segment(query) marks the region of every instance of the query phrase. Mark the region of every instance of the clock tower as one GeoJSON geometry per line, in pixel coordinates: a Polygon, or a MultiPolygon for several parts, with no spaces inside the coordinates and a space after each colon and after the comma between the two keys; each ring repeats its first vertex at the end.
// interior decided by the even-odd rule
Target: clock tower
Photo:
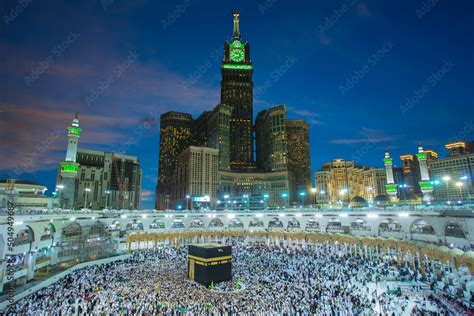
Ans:
{"type": "Polygon", "coordinates": [[[248,43],[243,41],[239,30],[239,12],[233,12],[233,34],[231,40],[225,42],[224,53],[224,58],[222,62],[221,103],[230,106],[232,110],[230,122],[230,168],[234,171],[246,171],[254,167],[253,123],[253,83],[252,78],[253,68],[250,57],[250,47],[248,43]]]}

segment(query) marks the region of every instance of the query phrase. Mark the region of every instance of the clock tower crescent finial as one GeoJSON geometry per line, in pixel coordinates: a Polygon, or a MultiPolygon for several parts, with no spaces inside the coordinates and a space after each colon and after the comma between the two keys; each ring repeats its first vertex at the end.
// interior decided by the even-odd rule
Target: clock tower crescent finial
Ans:
{"type": "Polygon", "coordinates": [[[239,20],[240,12],[238,11],[232,11],[232,13],[234,17],[233,37],[238,37],[240,36],[239,25],[239,20]]]}

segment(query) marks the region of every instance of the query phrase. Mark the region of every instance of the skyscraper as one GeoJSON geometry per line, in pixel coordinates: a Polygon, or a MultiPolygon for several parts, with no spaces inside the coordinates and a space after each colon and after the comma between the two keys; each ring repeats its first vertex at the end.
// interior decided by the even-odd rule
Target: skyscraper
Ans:
{"type": "Polygon", "coordinates": [[[257,165],[258,169],[267,172],[287,170],[287,158],[288,150],[287,146],[286,115],[286,111],[284,105],[278,105],[262,111],[257,116],[255,125],[256,137],[257,159],[257,165]]]}
{"type": "Polygon", "coordinates": [[[290,189],[289,196],[290,201],[295,202],[299,200],[299,194],[304,192],[308,198],[311,188],[311,172],[310,153],[309,130],[309,125],[305,120],[299,119],[286,119],[287,147],[288,150],[287,159],[290,189]]]}
{"type": "Polygon", "coordinates": [[[232,109],[228,106],[223,104],[218,104],[214,109],[208,116],[207,129],[207,146],[219,150],[219,170],[223,170],[228,171],[230,167],[229,168],[230,152],[230,121],[231,113],[232,109]]]}
{"type": "Polygon", "coordinates": [[[169,200],[172,188],[173,181],[173,177],[175,173],[177,164],[177,157],[188,147],[192,144],[192,135],[193,119],[190,114],[177,112],[168,112],[160,116],[160,145],[158,179],[158,183],[156,193],[156,209],[164,209],[169,206],[169,200]]]}
{"type": "Polygon", "coordinates": [[[240,34],[239,25],[239,12],[233,12],[234,20],[233,34],[230,42],[226,41],[224,48],[224,58],[222,62],[221,103],[232,107],[232,112],[230,123],[230,168],[237,171],[242,170],[247,170],[254,166],[253,157],[254,152],[253,145],[253,131],[252,127],[253,113],[253,79],[252,81],[253,68],[250,57],[250,47],[248,42],[244,43],[240,34]]]}

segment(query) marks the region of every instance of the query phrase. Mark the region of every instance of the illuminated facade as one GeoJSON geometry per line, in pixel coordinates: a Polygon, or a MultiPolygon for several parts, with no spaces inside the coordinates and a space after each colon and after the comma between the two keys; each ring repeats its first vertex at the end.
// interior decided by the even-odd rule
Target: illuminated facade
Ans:
{"type": "Polygon", "coordinates": [[[451,201],[455,203],[459,200],[473,199],[474,195],[474,185],[473,181],[474,171],[474,153],[470,152],[471,148],[469,143],[462,141],[445,144],[445,148],[450,152],[448,157],[429,162],[431,180],[434,182],[434,197],[436,200],[451,201]]]}
{"type": "Polygon", "coordinates": [[[79,148],[77,154],[77,161],[79,164],[78,176],[76,181],[75,204],[75,208],[104,209],[102,208],[125,209],[140,209],[140,201],[142,174],[140,167],[140,163],[137,157],[121,154],[79,148]]]}
{"type": "Polygon", "coordinates": [[[234,199],[240,199],[245,196],[251,201],[256,201],[261,203],[260,209],[266,207],[264,206],[273,207],[287,205],[288,201],[286,194],[287,194],[289,185],[288,176],[288,171],[267,172],[253,172],[249,173],[237,172],[219,172],[219,198],[223,199],[226,195],[234,199]]]}
{"type": "Polygon", "coordinates": [[[156,209],[165,209],[169,207],[170,197],[172,189],[173,179],[177,165],[177,157],[188,147],[192,144],[193,120],[191,114],[176,112],[168,112],[160,116],[160,151],[159,156],[158,183],[156,193],[156,209]]]}
{"type": "Polygon", "coordinates": [[[212,112],[205,112],[194,121],[193,128],[193,145],[200,147],[207,147],[219,150],[219,170],[229,170],[230,148],[230,121],[232,109],[228,106],[223,104],[219,104],[214,108],[212,112]]]}
{"type": "Polygon", "coordinates": [[[257,116],[255,126],[256,135],[257,161],[257,165],[258,169],[267,172],[280,171],[287,170],[287,156],[288,152],[287,143],[288,145],[286,126],[286,111],[284,105],[279,105],[260,112],[257,116]]]}
{"type": "Polygon", "coordinates": [[[226,41],[224,48],[224,56],[221,69],[222,76],[221,85],[221,103],[230,106],[232,110],[232,114],[230,120],[230,166],[231,170],[240,171],[246,171],[254,167],[253,154],[254,156],[253,135],[253,79],[252,81],[253,68],[250,57],[250,47],[248,42],[244,43],[240,34],[239,25],[239,13],[234,11],[234,25],[232,38],[230,42],[226,41]]]}
{"type": "Polygon", "coordinates": [[[311,190],[310,144],[309,137],[309,126],[306,121],[299,119],[288,119],[286,122],[287,140],[288,144],[287,146],[288,150],[287,161],[289,177],[289,198],[291,202],[299,202],[300,200],[299,194],[302,192],[306,193],[305,197],[309,198],[311,190]]]}
{"type": "Polygon", "coordinates": [[[174,180],[172,195],[172,205],[176,208],[181,208],[186,209],[191,206],[186,203],[190,203],[191,199],[209,197],[209,201],[213,206],[217,200],[219,181],[219,175],[218,171],[219,159],[219,150],[211,148],[190,146],[177,157],[177,171],[174,180]]]}
{"type": "Polygon", "coordinates": [[[357,165],[352,161],[346,161],[342,159],[337,159],[332,162],[324,163],[323,167],[315,173],[316,188],[320,200],[325,201],[337,202],[339,201],[349,203],[354,197],[361,197],[368,201],[372,200],[377,196],[386,194],[386,175],[384,169],[366,167],[357,165]]]}

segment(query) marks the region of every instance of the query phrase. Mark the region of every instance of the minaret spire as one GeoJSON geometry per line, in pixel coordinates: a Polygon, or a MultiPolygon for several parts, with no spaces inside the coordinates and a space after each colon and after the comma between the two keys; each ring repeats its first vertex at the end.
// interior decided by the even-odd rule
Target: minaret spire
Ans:
{"type": "Polygon", "coordinates": [[[233,35],[234,39],[236,37],[240,37],[239,24],[239,20],[240,12],[238,11],[232,11],[232,13],[234,17],[233,35]]]}

